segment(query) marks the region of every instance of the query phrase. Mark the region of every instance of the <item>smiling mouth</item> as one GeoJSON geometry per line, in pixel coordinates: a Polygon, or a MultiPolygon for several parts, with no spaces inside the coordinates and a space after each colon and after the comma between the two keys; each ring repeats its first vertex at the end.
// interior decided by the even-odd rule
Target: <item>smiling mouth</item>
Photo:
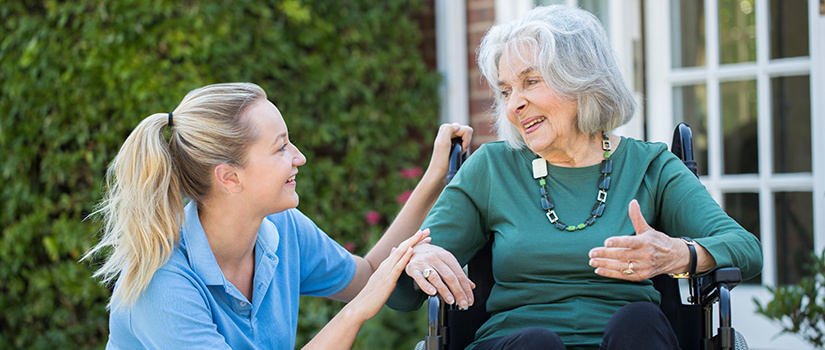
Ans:
{"type": "Polygon", "coordinates": [[[527,124],[523,124],[524,129],[527,130],[536,125],[546,120],[546,117],[542,116],[532,120],[528,123],[527,124]]]}
{"type": "Polygon", "coordinates": [[[295,175],[291,176],[290,178],[288,178],[286,182],[288,183],[290,182],[294,182],[297,175],[295,175]]]}

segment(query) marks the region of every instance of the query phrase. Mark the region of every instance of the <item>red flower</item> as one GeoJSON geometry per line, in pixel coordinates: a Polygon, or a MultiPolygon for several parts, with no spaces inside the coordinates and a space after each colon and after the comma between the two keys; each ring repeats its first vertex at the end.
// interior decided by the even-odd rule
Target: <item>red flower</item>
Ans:
{"type": "Polygon", "coordinates": [[[396,202],[403,205],[408,200],[411,195],[412,191],[408,190],[401,193],[401,194],[396,197],[396,202]]]}
{"type": "Polygon", "coordinates": [[[376,212],[378,211],[371,210],[366,214],[365,219],[367,223],[371,226],[375,225],[380,221],[381,217],[380,213],[376,212]]]}
{"type": "Polygon", "coordinates": [[[403,178],[408,179],[413,179],[419,177],[422,173],[422,169],[419,167],[414,167],[412,168],[405,168],[400,170],[400,173],[403,178]]]}
{"type": "Polygon", "coordinates": [[[349,241],[344,244],[344,248],[351,253],[354,253],[355,248],[355,244],[353,242],[349,241]]]}

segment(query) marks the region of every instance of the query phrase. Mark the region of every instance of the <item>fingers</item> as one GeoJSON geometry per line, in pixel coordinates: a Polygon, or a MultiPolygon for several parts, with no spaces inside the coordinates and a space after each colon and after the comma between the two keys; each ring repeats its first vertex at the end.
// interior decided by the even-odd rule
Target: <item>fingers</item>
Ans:
{"type": "MultiPolygon", "coordinates": [[[[412,254],[412,248],[414,245],[427,243],[432,239],[429,237],[430,231],[428,227],[427,229],[418,231],[412,236],[401,243],[397,248],[393,247],[390,254],[383,262],[390,262],[390,264],[397,264],[403,260],[408,251],[412,254]]],[[[402,270],[407,264],[410,258],[406,258],[407,261],[403,263],[402,270]]]]}
{"type": "Polygon", "coordinates": [[[472,127],[466,125],[462,125],[458,123],[446,123],[441,125],[436,139],[436,143],[442,142],[449,145],[451,139],[458,137],[462,138],[462,149],[465,150],[469,149],[471,142],[473,131],[472,127]]]}
{"type": "Polygon", "coordinates": [[[640,239],[642,235],[653,230],[653,229],[647,222],[642,214],[637,200],[633,199],[628,206],[628,214],[634,227],[634,230],[637,236],[619,236],[611,237],[605,240],[604,247],[642,248],[646,244],[646,240],[640,239]]]}
{"type": "Polygon", "coordinates": [[[461,137],[462,141],[462,148],[465,152],[469,149],[471,142],[473,130],[470,126],[464,125],[463,126],[457,123],[453,123],[453,132],[452,137],[461,137]]]}
{"type": "Polygon", "coordinates": [[[641,212],[640,207],[637,200],[633,199],[629,204],[628,209],[628,213],[631,220],[633,224],[635,232],[639,234],[643,233],[651,229],[651,228],[646,221],[641,212]]]}
{"type": "MultiPolygon", "coordinates": [[[[431,296],[436,292],[441,295],[448,304],[452,304],[456,303],[460,308],[468,308],[474,301],[472,292],[473,284],[466,276],[456,261],[447,259],[447,261],[441,260],[432,263],[431,267],[427,268],[419,272],[420,278],[428,283],[433,287],[429,289],[431,296]],[[427,269],[432,270],[427,274],[427,269]]],[[[427,291],[420,282],[423,290],[427,291]]]]}
{"type": "Polygon", "coordinates": [[[457,303],[459,307],[466,308],[474,303],[472,291],[474,284],[466,276],[454,256],[442,248],[431,245],[416,246],[411,263],[407,265],[406,271],[409,276],[413,278],[422,291],[430,295],[440,294],[448,304],[457,303]]]}

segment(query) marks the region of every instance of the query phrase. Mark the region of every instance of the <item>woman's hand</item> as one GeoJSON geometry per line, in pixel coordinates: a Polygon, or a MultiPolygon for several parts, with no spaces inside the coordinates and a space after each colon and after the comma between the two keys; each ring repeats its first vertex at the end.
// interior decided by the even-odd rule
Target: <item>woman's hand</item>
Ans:
{"type": "Polygon", "coordinates": [[[429,243],[429,230],[417,231],[413,236],[400,243],[397,249],[393,248],[390,254],[373,273],[362,290],[302,349],[350,349],[358,332],[365,321],[375,316],[380,310],[393,290],[401,273],[413,254],[412,246],[421,243],[429,243]]]}
{"type": "Polygon", "coordinates": [[[367,283],[361,291],[347,306],[357,307],[357,311],[364,320],[374,317],[380,310],[395,288],[398,279],[401,274],[413,255],[413,251],[412,247],[417,244],[426,244],[430,241],[428,228],[427,230],[417,232],[412,236],[404,241],[396,248],[392,248],[392,252],[379,266],[371,276],[367,283]]]}
{"type": "MultiPolygon", "coordinates": [[[[638,202],[634,199],[629,203],[628,212],[636,233],[634,236],[617,236],[606,239],[604,247],[593,248],[589,253],[591,266],[596,268],[595,272],[601,276],[636,281],[647,279],[665,273],[683,273],[689,270],[690,256],[687,246],[681,239],[671,237],[650,227],[642,215],[638,202]]],[[[701,250],[706,254],[705,258],[710,256],[701,246],[697,245],[697,254],[701,250]]],[[[704,259],[699,259],[700,263],[704,259]]]]}
{"type": "Polygon", "coordinates": [[[473,130],[470,126],[465,125],[461,125],[457,123],[445,123],[440,126],[435,141],[430,163],[428,167],[428,171],[434,171],[438,177],[445,177],[448,170],[448,166],[451,144],[451,139],[458,137],[462,138],[462,150],[468,150],[470,146],[473,130]]]}
{"type": "Polygon", "coordinates": [[[449,252],[441,247],[426,243],[422,243],[415,246],[413,256],[406,268],[406,273],[415,280],[421,290],[430,295],[440,294],[446,303],[450,304],[457,303],[459,307],[466,309],[474,302],[472,290],[476,286],[465,274],[455,257],[449,252]]]}

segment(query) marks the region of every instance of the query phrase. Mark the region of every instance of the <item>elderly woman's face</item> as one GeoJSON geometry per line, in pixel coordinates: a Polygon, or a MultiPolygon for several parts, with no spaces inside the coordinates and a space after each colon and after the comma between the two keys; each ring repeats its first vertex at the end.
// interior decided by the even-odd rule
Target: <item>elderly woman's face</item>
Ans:
{"type": "Polygon", "coordinates": [[[570,138],[581,134],[576,124],[577,102],[561,98],[545,83],[537,67],[523,61],[514,55],[504,54],[499,62],[499,89],[505,100],[508,120],[519,130],[525,142],[534,153],[542,154],[563,147],[570,138]]]}

